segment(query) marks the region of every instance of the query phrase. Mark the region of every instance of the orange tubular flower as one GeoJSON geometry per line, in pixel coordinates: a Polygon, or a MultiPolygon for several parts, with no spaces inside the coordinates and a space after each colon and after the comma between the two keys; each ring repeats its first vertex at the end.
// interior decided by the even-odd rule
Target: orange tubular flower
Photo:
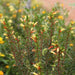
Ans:
{"type": "Polygon", "coordinates": [[[29,64],[33,65],[35,63],[32,62],[29,64]]]}
{"type": "Polygon", "coordinates": [[[32,33],[36,32],[34,31],[34,30],[30,32],[32,33]]]}
{"type": "Polygon", "coordinates": [[[6,25],[5,27],[4,25],[4,29],[7,29],[6,25]]]}
{"type": "Polygon", "coordinates": [[[59,34],[60,33],[63,31],[59,30],[59,34]]]}
{"type": "Polygon", "coordinates": [[[3,24],[6,25],[5,21],[4,20],[3,24]]]}
{"type": "Polygon", "coordinates": [[[37,41],[35,38],[34,40],[35,44],[37,41]]]}
{"type": "Polygon", "coordinates": [[[51,46],[47,49],[49,49],[53,48],[53,46],[51,46]]]}
{"type": "Polygon", "coordinates": [[[58,49],[56,48],[51,51],[56,51],[58,49]]]}
{"type": "Polygon", "coordinates": [[[40,66],[36,69],[41,70],[40,66]]]}
{"type": "Polygon", "coordinates": [[[33,26],[34,27],[35,27],[34,23],[33,26]]]}
{"type": "Polygon", "coordinates": [[[19,39],[15,38],[16,41],[19,42],[19,39]]]}
{"type": "Polygon", "coordinates": [[[55,55],[57,55],[57,48],[53,49],[52,48],[51,53],[53,53],[55,55]]]}
{"type": "Polygon", "coordinates": [[[72,27],[69,29],[72,30],[72,27]]]}
{"type": "Polygon", "coordinates": [[[34,35],[32,35],[31,40],[32,38],[35,43],[37,42],[37,37],[34,35]]]}
{"type": "Polygon", "coordinates": [[[14,67],[17,65],[13,64],[13,68],[14,67]]]}
{"type": "Polygon", "coordinates": [[[36,52],[36,50],[34,49],[32,49],[32,52],[36,52]]]}
{"type": "Polygon", "coordinates": [[[41,34],[43,34],[43,31],[41,31],[41,34]]]}

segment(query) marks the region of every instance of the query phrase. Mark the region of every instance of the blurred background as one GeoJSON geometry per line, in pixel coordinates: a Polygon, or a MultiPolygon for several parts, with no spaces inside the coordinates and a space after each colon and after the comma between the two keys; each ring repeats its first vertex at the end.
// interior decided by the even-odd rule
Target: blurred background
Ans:
{"type": "Polygon", "coordinates": [[[0,3],[4,2],[3,3],[3,4],[6,3],[15,3],[17,6],[18,2],[23,2],[24,6],[27,5],[25,6],[29,7],[35,4],[39,4],[38,3],[42,5],[46,10],[50,11],[51,9],[54,5],[55,4],[58,2],[63,4],[62,5],[65,9],[66,7],[69,12],[69,16],[68,20],[72,19],[75,20],[75,14],[74,16],[75,10],[75,0],[0,0],[0,3]]]}

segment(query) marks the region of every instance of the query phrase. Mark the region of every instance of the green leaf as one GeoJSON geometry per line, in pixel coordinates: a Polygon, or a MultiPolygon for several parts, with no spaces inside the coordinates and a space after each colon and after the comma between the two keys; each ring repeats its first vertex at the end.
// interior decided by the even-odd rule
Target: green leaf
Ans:
{"type": "Polygon", "coordinates": [[[47,52],[49,50],[46,48],[44,48],[42,52],[43,57],[47,52]]]}
{"type": "Polygon", "coordinates": [[[8,64],[8,60],[6,60],[2,58],[0,58],[0,62],[2,62],[6,64],[8,64]]]}

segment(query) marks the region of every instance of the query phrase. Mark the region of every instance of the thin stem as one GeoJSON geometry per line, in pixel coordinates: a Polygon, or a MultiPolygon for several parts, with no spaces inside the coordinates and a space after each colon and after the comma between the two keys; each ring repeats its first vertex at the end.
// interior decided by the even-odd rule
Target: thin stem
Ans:
{"type": "Polygon", "coordinates": [[[60,51],[59,49],[58,56],[58,75],[60,75],[60,51]]]}

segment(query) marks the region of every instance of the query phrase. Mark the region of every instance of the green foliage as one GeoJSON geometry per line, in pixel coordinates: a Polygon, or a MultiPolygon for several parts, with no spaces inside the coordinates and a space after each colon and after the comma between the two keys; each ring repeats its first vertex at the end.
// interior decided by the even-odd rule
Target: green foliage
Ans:
{"type": "Polygon", "coordinates": [[[1,51],[5,53],[5,57],[0,57],[1,61],[0,60],[1,66],[1,70],[7,75],[11,75],[9,74],[16,75],[25,75],[25,74],[29,75],[33,74],[31,75],[65,75],[69,74],[70,75],[74,74],[73,67],[74,63],[74,60],[71,54],[73,54],[70,52],[73,52],[73,47],[74,45],[72,41],[73,40],[75,39],[74,30],[73,31],[75,23],[74,21],[70,21],[66,26],[65,17],[66,19],[68,14],[67,10],[66,10],[61,7],[60,8],[60,4],[57,4],[54,8],[53,7],[51,12],[48,12],[40,7],[41,6],[37,6],[37,5],[31,8],[32,9],[22,8],[22,9],[16,6],[17,5],[6,4],[4,7],[4,12],[5,10],[3,17],[0,18],[1,22],[1,29],[4,29],[1,34],[5,34],[1,36],[4,38],[5,44],[1,44],[1,51]],[[8,69],[4,69],[5,64],[6,65],[9,65],[9,67],[8,69]],[[12,59],[11,55],[11,52],[13,57],[12,59]],[[70,66],[71,62],[73,64],[70,66]],[[16,64],[15,65],[15,66],[12,65],[16,64]],[[68,67],[69,66],[71,67],[68,67]]]}

